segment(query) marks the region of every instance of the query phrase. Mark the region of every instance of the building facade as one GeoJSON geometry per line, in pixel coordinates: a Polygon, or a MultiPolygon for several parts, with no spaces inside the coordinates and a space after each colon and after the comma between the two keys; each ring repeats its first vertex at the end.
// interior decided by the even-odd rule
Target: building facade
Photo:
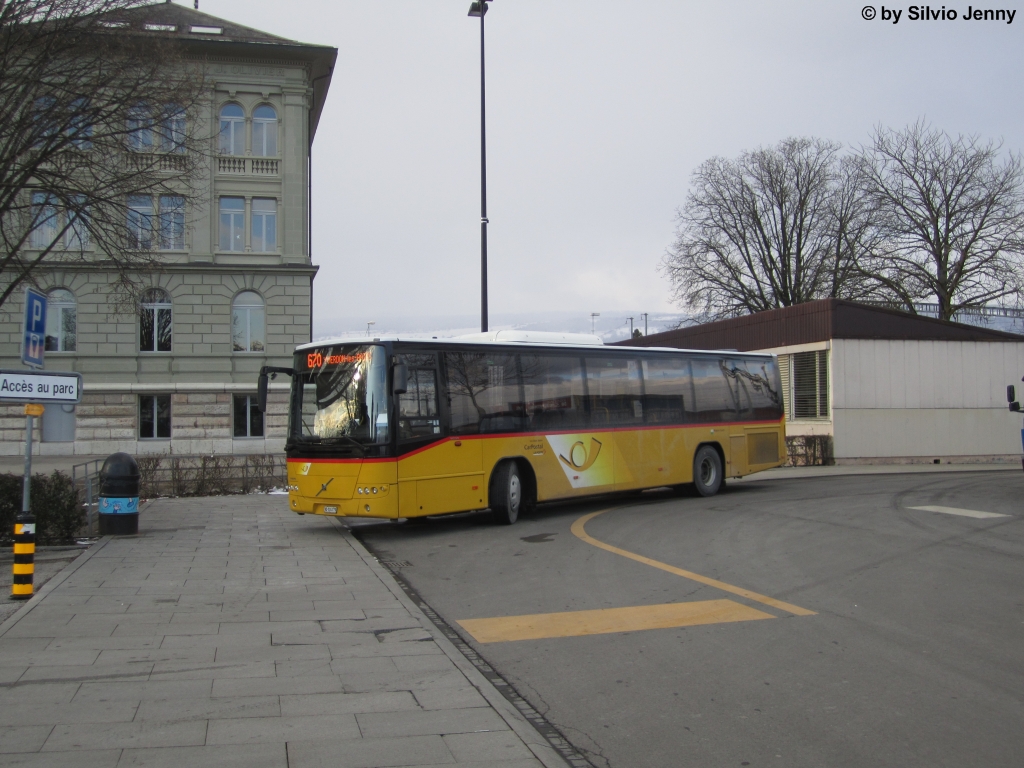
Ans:
{"type": "MultiPolygon", "coordinates": [[[[289,366],[293,349],[311,338],[313,266],[310,249],[310,150],[329,87],[337,50],[283,39],[168,2],[142,7],[132,19],[133,28],[178,39],[190,58],[202,61],[209,79],[208,117],[215,149],[197,204],[186,209],[173,195],[130,198],[129,222],[159,258],[161,268],[142,277],[144,287],[138,306],[122,307],[112,301],[109,286],[117,275],[97,265],[45,267],[36,274],[36,286],[49,295],[45,369],[77,371],[83,375],[83,401],[75,408],[48,405],[37,438],[38,452],[45,455],[102,455],[117,451],[189,455],[269,453],[283,449],[286,414],[286,391],[273,387],[267,415],[255,409],[256,378],[261,365],[289,366]]],[[[20,369],[21,298],[0,310],[0,368],[20,369]]],[[[24,420],[21,406],[0,405],[0,454],[23,452],[24,420]]]]}
{"type": "Polygon", "coordinates": [[[1024,336],[833,299],[828,299],[653,335],[623,343],[631,345],[769,352],[778,355],[787,425],[787,438],[792,452],[808,451],[808,446],[827,444],[827,449],[817,448],[817,460],[834,458],[836,463],[1018,462],[1022,453],[1020,417],[1007,411],[1006,386],[1019,381],[1024,373],[1024,336]]]}

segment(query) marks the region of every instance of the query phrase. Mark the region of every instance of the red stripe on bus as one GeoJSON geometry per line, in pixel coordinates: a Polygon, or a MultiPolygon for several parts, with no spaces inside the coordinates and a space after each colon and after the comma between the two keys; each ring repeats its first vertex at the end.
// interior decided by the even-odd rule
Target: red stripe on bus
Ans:
{"type": "Polygon", "coordinates": [[[314,458],[302,459],[287,459],[287,462],[324,463],[371,463],[392,462],[415,455],[444,443],[456,440],[530,437],[565,434],[580,434],[680,429],[705,428],[723,426],[733,426],[780,425],[781,421],[762,420],[760,421],[732,422],[716,422],[701,424],[673,425],[657,425],[593,429],[575,429],[528,432],[496,433],[469,435],[455,435],[442,438],[412,451],[395,457],[354,459],[314,458]]]}

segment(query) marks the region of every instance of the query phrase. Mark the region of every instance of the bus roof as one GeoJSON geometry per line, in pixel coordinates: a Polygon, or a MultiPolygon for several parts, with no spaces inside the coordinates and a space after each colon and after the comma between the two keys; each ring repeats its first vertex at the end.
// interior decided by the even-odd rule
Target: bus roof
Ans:
{"type": "MultiPolygon", "coordinates": [[[[469,336],[439,339],[425,339],[421,337],[402,337],[398,335],[386,335],[369,339],[365,337],[354,336],[331,338],[304,344],[297,347],[295,352],[343,344],[369,344],[385,342],[437,347],[444,346],[476,346],[499,347],[510,349],[526,347],[563,350],[572,349],[593,354],[598,351],[602,354],[609,352],[617,355],[643,353],[685,353],[699,355],[721,355],[727,352],[730,356],[745,357],[770,357],[772,353],[762,352],[740,352],[733,350],[684,349],[667,347],[649,347],[617,346],[589,343],[579,343],[501,340],[491,341],[479,338],[485,334],[474,334],[469,336]]],[[[587,334],[556,334],[567,336],[590,336],[587,334]]]]}

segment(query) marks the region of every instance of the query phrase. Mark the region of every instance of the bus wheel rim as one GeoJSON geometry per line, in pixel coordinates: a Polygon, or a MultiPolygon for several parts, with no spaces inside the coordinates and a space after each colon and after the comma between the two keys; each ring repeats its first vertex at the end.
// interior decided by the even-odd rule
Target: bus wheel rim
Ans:
{"type": "Polygon", "coordinates": [[[510,509],[513,511],[517,511],[519,507],[521,491],[519,476],[514,475],[510,478],[509,487],[509,497],[510,509]]]}
{"type": "Polygon", "coordinates": [[[710,459],[706,458],[701,463],[701,478],[702,482],[705,486],[709,486],[714,482],[716,473],[713,463],[710,459]]]}

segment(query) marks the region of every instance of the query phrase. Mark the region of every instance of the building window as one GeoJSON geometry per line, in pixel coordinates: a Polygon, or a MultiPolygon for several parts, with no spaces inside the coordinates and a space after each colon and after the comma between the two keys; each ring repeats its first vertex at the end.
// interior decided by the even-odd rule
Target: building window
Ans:
{"type": "Polygon", "coordinates": [[[90,149],[92,145],[93,126],[91,118],[90,101],[83,96],[72,101],[72,115],[68,125],[67,134],[76,148],[82,150],[90,149]]]}
{"type": "Polygon", "coordinates": [[[245,151],[244,143],[244,112],[238,104],[227,104],[220,111],[220,130],[219,149],[221,154],[230,155],[243,155],[245,151]]]}
{"type": "Polygon", "coordinates": [[[828,359],[826,350],[795,353],[791,356],[791,378],[792,394],[790,399],[791,417],[795,419],[829,419],[828,359]]]}
{"type": "Polygon", "coordinates": [[[76,303],[75,298],[71,291],[64,289],[54,289],[48,293],[45,342],[45,351],[52,352],[65,352],[76,351],[76,303]]]}
{"type": "Polygon", "coordinates": [[[252,202],[252,213],[251,248],[252,252],[275,252],[277,247],[276,236],[276,226],[277,204],[276,199],[266,199],[254,198],[252,202]]]}
{"type": "Polygon", "coordinates": [[[233,398],[233,436],[237,438],[254,437],[264,437],[264,415],[258,408],[256,395],[239,395],[235,394],[233,398]]]}
{"type": "Polygon", "coordinates": [[[128,201],[128,238],[130,247],[140,250],[151,250],[153,245],[153,225],[154,209],[152,196],[129,196],[128,201]]]}
{"type": "Polygon", "coordinates": [[[56,196],[43,192],[34,192],[32,196],[31,214],[33,227],[29,239],[29,247],[42,250],[62,247],[68,250],[81,251],[88,249],[90,242],[86,213],[84,207],[84,196],[77,195],[69,198],[67,208],[60,208],[56,196]]]}
{"type": "Polygon", "coordinates": [[[64,235],[66,250],[84,252],[90,247],[90,236],[88,228],[88,221],[85,209],[85,196],[77,195],[70,198],[66,214],[69,223],[64,235]]]}
{"type": "Polygon", "coordinates": [[[33,104],[32,116],[36,138],[33,145],[38,148],[45,145],[58,133],[56,120],[54,114],[56,110],[56,98],[48,96],[36,98],[33,104]]]}
{"type": "Polygon", "coordinates": [[[184,198],[180,196],[165,196],[159,198],[160,209],[159,214],[159,223],[160,229],[159,246],[161,250],[184,250],[185,246],[184,239],[184,198]]]}
{"type": "Polygon", "coordinates": [[[278,124],[276,111],[270,105],[261,105],[254,110],[253,115],[252,138],[252,154],[256,156],[277,157],[278,124]]]}
{"type": "Polygon", "coordinates": [[[244,251],[244,214],[245,202],[243,197],[220,197],[220,229],[219,246],[221,251],[244,251]]]}
{"type": "Polygon", "coordinates": [[[140,395],[139,400],[140,411],[139,424],[139,439],[165,439],[171,437],[171,395],[140,395]]]}
{"type": "Polygon", "coordinates": [[[150,289],[143,294],[140,313],[140,352],[170,352],[172,341],[172,306],[170,298],[165,291],[158,289],[150,289]]]}
{"type": "Polygon", "coordinates": [[[127,118],[128,148],[134,151],[151,151],[154,145],[153,126],[153,120],[149,106],[143,103],[132,107],[127,118]]]}
{"type": "Polygon", "coordinates": [[[32,196],[31,214],[33,227],[30,237],[31,248],[42,249],[51,248],[58,235],[58,217],[57,200],[52,194],[41,192],[34,192],[32,196]]]}
{"type": "Polygon", "coordinates": [[[157,129],[160,139],[160,149],[165,152],[174,153],[184,152],[185,145],[186,115],[183,109],[177,105],[166,105],[160,118],[160,123],[157,129]]]}
{"type": "Polygon", "coordinates": [[[265,352],[265,314],[264,303],[260,295],[251,291],[245,291],[235,297],[232,308],[232,344],[234,352],[265,352]]]}

